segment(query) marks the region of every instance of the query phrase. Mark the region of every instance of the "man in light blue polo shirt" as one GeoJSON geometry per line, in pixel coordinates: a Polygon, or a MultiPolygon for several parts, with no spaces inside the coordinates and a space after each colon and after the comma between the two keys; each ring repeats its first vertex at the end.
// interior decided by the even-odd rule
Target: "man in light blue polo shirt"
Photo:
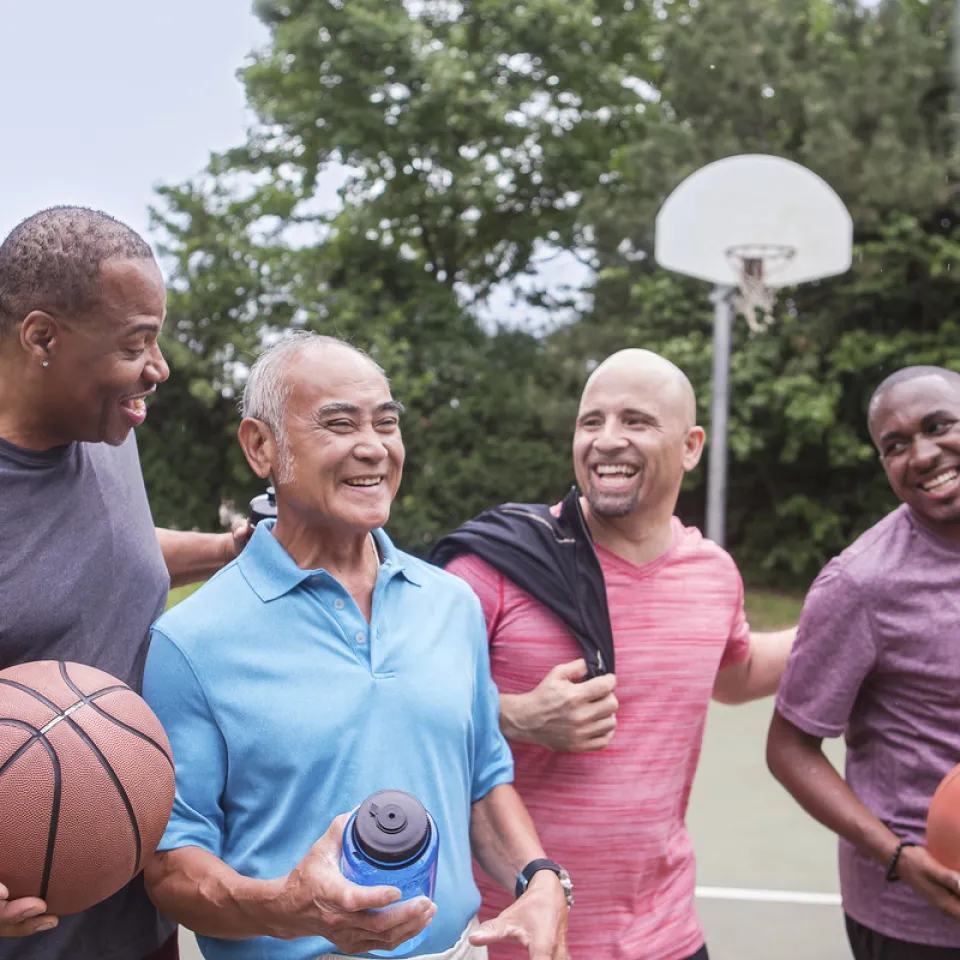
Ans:
{"type": "Polygon", "coordinates": [[[245,551],[195,594],[162,617],[153,630],[143,693],[166,727],[177,765],[177,801],[159,852],[145,869],[148,889],[159,909],[196,932],[208,960],[296,960],[391,949],[431,925],[415,955],[481,958],[487,945],[510,938],[527,943],[534,960],[567,960],[565,874],[545,856],[527,812],[512,786],[512,758],[499,729],[497,690],[490,679],[485,621],[478,601],[466,583],[396,549],[382,529],[399,485],[404,453],[399,427],[401,409],[380,370],[362,353],[333,339],[304,334],[268,350],[253,368],[245,391],[240,440],[252,469],[275,484],[278,520],[261,522],[245,551]],[[437,821],[441,842],[435,902],[420,898],[379,911],[400,897],[394,887],[362,888],[348,882],[338,870],[344,815],[375,791],[401,789],[419,798],[437,821]],[[512,890],[520,874],[525,891],[500,917],[480,927],[474,917],[481,901],[472,874],[472,854],[486,871],[512,890]]]}

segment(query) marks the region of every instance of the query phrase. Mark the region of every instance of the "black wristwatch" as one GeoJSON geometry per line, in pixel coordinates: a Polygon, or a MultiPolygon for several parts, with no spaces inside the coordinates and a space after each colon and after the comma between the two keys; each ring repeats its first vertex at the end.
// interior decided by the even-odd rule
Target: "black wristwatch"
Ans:
{"type": "Polygon", "coordinates": [[[542,858],[531,861],[518,875],[514,893],[518,899],[526,890],[533,876],[541,870],[549,870],[555,873],[560,880],[565,896],[568,908],[573,906],[573,885],[569,875],[566,870],[554,861],[542,858]]]}

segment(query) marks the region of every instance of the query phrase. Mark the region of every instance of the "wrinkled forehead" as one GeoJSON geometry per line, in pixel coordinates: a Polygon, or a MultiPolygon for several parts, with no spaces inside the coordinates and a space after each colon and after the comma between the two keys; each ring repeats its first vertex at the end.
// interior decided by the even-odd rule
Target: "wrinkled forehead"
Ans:
{"type": "Polygon", "coordinates": [[[300,352],[289,361],[285,373],[290,389],[289,406],[312,408],[334,403],[349,405],[362,409],[373,408],[392,399],[389,383],[384,376],[369,359],[354,351],[338,345],[314,347],[300,352]]]}
{"type": "Polygon", "coordinates": [[[926,418],[938,413],[946,413],[960,417],[960,387],[956,381],[935,374],[931,374],[895,385],[881,395],[870,411],[869,424],[871,434],[875,441],[891,432],[907,434],[917,432],[922,429],[926,418]]]}

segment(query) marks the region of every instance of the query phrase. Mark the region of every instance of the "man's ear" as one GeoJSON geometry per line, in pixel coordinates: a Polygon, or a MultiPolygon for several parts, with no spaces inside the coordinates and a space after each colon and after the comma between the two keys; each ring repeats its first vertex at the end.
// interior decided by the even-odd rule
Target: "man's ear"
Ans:
{"type": "Polygon", "coordinates": [[[685,472],[690,472],[696,468],[701,458],[705,441],[705,431],[700,426],[695,426],[688,431],[684,443],[684,449],[683,464],[685,472]]]}
{"type": "Polygon", "coordinates": [[[49,364],[60,344],[62,337],[61,327],[55,317],[41,310],[30,311],[20,326],[19,337],[21,345],[27,353],[38,365],[42,365],[45,361],[49,364]]]}
{"type": "Polygon", "coordinates": [[[277,441],[270,427],[262,421],[251,418],[246,418],[241,421],[238,431],[238,438],[247,461],[255,473],[262,479],[266,479],[279,468],[277,441]]]}

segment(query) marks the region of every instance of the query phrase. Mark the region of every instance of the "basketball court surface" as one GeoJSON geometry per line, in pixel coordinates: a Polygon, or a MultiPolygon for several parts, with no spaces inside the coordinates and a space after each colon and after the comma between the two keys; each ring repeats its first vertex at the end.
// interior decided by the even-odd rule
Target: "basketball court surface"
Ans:
{"type": "MultiPolygon", "coordinates": [[[[774,702],[770,699],[738,707],[712,706],[688,820],[697,853],[699,894],[696,906],[704,924],[711,960],[850,960],[839,905],[835,839],[805,815],[767,771],[764,756],[766,732],[774,702]]],[[[191,935],[183,933],[184,960],[201,960],[191,935]]],[[[828,741],[827,753],[838,768],[842,763],[842,744],[828,741]]],[[[576,957],[572,960],[603,960],[576,957]]]]}

